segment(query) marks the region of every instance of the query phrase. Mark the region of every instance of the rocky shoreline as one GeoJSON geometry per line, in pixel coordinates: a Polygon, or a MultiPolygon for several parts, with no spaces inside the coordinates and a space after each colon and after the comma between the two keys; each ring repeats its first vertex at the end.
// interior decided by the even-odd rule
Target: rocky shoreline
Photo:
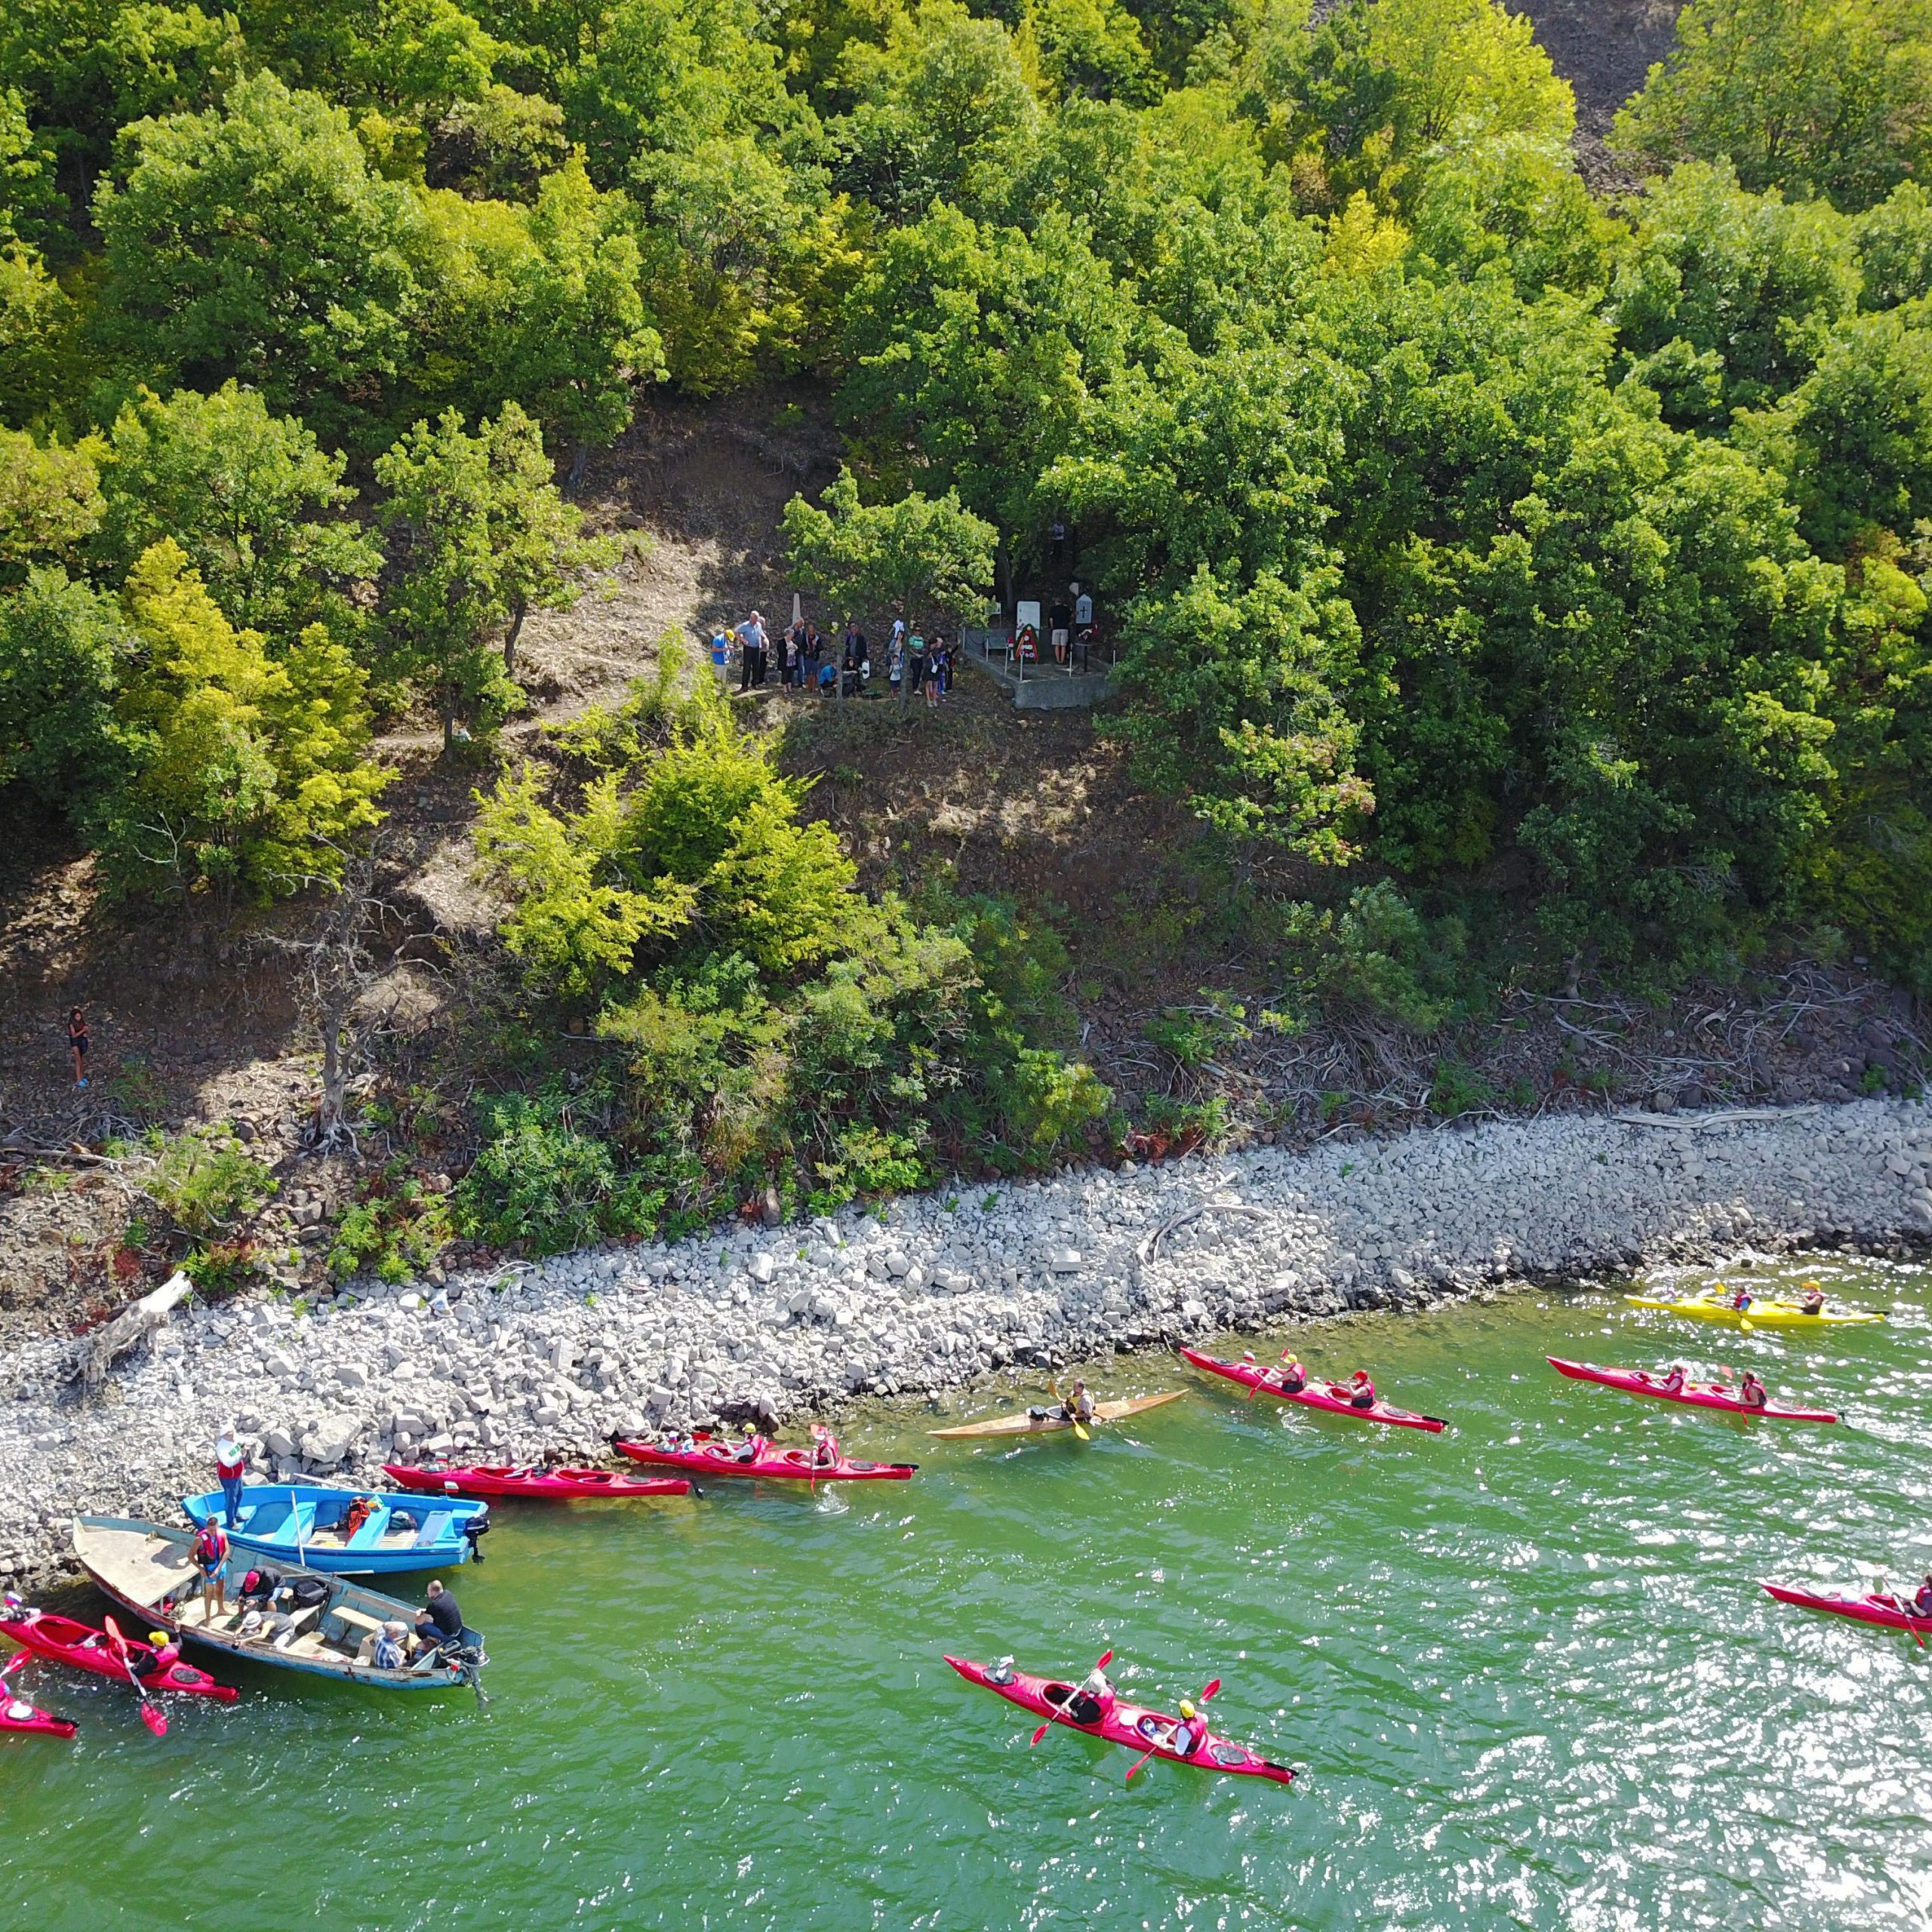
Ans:
{"type": "Polygon", "coordinates": [[[226,1303],[175,1316],[122,1359],[92,1398],[74,1376],[79,1345],[50,1339],[0,1354],[0,1580],[41,1583],[63,1567],[66,1519],[78,1511],[177,1518],[180,1494],[213,1487],[211,1445],[222,1424],[238,1425],[261,1478],[368,1481],[380,1463],[432,1449],[514,1460],[555,1446],[598,1456],[611,1435],[755,1414],[770,1423],[858,1397],[937,1392],[1011,1364],[1044,1365],[1272,1321],[1428,1305],[1521,1276],[1576,1275],[1847,1242],[1886,1249],[1932,1234],[1932,1109],[1890,1099],[1777,1111],[1559,1118],[1331,1141],[1304,1154],[1269,1150],[925,1195],[802,1225],[720,1229],[681,1243],[586,1251],[511,1272],[392,1289],[366,1283],[310,1312],[273,1299],[226,1303]]]}

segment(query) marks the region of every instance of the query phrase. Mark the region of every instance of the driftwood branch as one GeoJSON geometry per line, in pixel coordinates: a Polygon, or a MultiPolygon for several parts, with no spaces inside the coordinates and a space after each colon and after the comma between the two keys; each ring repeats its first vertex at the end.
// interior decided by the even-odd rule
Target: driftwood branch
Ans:
{"type": "Polygon", "coordinates": [[[91,1400],[99,1394],[115,1361],[165,1324],[172,1309],[192,1293],[193,1284],[185,1272],[178,1271],[164,1285],[137,1300],[103,1325],[85,1337],[74,1352],[68,1365],[69,1376],[80,1380],[83,1396],[91,1400]]]}

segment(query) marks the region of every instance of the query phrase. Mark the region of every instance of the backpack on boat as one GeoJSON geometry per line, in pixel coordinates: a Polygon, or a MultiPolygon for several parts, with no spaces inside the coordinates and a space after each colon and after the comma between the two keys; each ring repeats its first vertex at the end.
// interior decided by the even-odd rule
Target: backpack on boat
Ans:
{"type": "Polygon", "coordinates": [[[328,1602],[331,1593],[330,1585],[320,1577],[304,1576],[294,1578],[287,1586],[292,1607],[297,1611],[312,1607],[328,1602]]]}

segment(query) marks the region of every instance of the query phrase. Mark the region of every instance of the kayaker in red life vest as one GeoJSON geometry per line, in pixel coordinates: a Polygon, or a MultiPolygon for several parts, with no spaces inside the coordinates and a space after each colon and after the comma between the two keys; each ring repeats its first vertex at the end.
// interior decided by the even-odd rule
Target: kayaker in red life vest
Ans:
{"type": "Polygon", "coordinates": [[[1183,1700],[1180,1707],[1180,1721],[1173,1728],[1169,1747],[1183,1757],[1191,1757],[1204,1746],[1209,1734],[1207,1722],[1192,1702],[1183,1700]]]}
{"type": "Polygon", "coordinates": [[[1748,1407],[1756,1409],[1765,1408],[1768,1404],[1768,1392],[1765,1386],[1755,1372],[1746,1371],[1743,1377],[1739,1399],[1748,1407]]]}
{"type": "Polygon", "coordinates": [[[743,1426],[743,1439],[734,1451],[734,1460],[740,1463],[749,1463],[755,1462],[762,1457],[768,1446],[767,1439],[755,1430],[752,1425],[748,1423],[743,1426]]]}
{"type": "Polygon", "coordinates": [[[1928,1573],[1916,1592],[1914,1599],[1914,1610],[1916,1615],[1932,1618],[1932,1573],[1928,1573]]]}
{"type": "Polygon", "coordinates": [[[1686,1371],[1682,1364],[1673,1364],[1669,1371],[1663,1379],[1660,1386],[1665,1392],[1673,1395],[1681,1392],[1686,1384],[1686,1371]]]}
{"type": "Polygon", "coordinates": [[[1112,1712],[1117,1699],[1115,1689],[1103,1669],[1097,1665],[1081,1682],[1076,1694],[1078,1698],[1091,1700],[1095,1714],[1091,1718],[1076,1712],[1077,1720],[1084,1722],[1098,1721],[1112,1712]]]}
{"type": "Polygon", "coordinates": [[[1732,1309],[1741,1312],[1747,1310],[1752,1303],[1753,1297],[1748,1288],[1740,1286],[1730,1293],[1728,1305],[1732,1309]]]}
{"type": "Polygon", "coordinates": [[[1287,1356],[1272,1372],[1273,1378],[1279,1388],[1285,1393],[1299,1392],[1307,1386],[1309,1378],[1306,1369],[1297,1357],[1287,1356]]]}
{"type": "Polygon", "coordinates": [[[212,1615],[226,1614],[226,1579],[229,1558],[229,1543],[224,1530],[211,1519],[201,1526],[190,1547],[191,1559],[202,1579],[203,1626],[210,1623],[212,1615]]]}
{"type": "Polygon", "coordinates": [[[812,1463],[815,1468],[828,1469],[835,1466],[838,1460],[839,1451],[837,1440],[827,1427],[822,1424],[814,1424],[813,1429],[812,1463]]]}
{"type": "Polygon", "coordinates": [[[1352,1407],[1363,1410],[1373,1408],[1377,1399],[1374,1383],[1366,1371],[1358,1369],[1346,1384],[1331,1384],[1331,1392],[1349,1403],[1352,1407]]]}
{"type": "Polygon", "coordinates": [[[1800,1312],[1810,1315],[1820,1315],[1825,1312],[1825,1296],[1817,1281],[1807,1281],[1802,1284],[1804,1291],[1799,1304],[1800,1312]]]}
{"type": "Polygon", "coordinates": [[[165,1632],[154,1629],[148,1633],[148,1640],[152,1648],[149,1651],[131,1652],[131,1666],[137,1676],[148,1677],[164,1673],[181,1656],[180,1642],[171,1639],[165,1632]]]}

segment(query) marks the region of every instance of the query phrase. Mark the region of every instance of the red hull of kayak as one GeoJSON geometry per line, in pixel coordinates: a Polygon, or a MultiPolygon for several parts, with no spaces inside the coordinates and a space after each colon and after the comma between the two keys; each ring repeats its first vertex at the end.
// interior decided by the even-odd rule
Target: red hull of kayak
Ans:
{"type": "Polygon", "coordinates": [[[1839,1420],[1835,1413],[1786,1408],[1771,1404],[1757,1408],[1722,1392],[1722,1384],[1700,1389],[1687,1384],[1681,1391],[1669,1391],[1644,1371],[1601,1367],[1552,1357],[1546,1359],[1561,1374],[1571,1379],[1601,1384],[1623,1392],[1715,1411],[1767,1418],[1833,1424],[1839,1420]]]}
{"type": "Polygon", "coordinates": [[[1092,1723],[1076,1723],[1063,1708],[1075,1686],[1017,1672],[1011,1684],[993,1681],[986,1666],[948,1655],[945,1660],[961,1676],[1038,1716],[1140,1753],[1149,1751],[1164,1761],[1228,1775],[1253,1777],[1287,1785],[1297,1776],[1294,1768],[1266,1760],[1244,1746],[1211,1734],[1199,1750],[1189,1757],[1153,1743],[1153,1737],[1173,1728],[1179,1720],[1167,1714],[1118,1701],[1106,1715],[1092,1723]]]}
{"type": "Polygon", "coordinates": [[[1932,1632],[1932,1618],[1910,1614],[1869,1595],[1861,1598],[1820,1594],[1764,1583],[1761,1586],[1774,1598],[1789,1604],[1834,1614],[1878,1626],[1925,1635],[1932,1632]]]}
{"type": "Polygon", "coordinates": [[[621,1453],[641,1463],[680,1468],[719,1478],[765,1478],[815,1481],[905,1480],[912,1476],[918,1465],[906,1463],[888,1464],[854,1460],[841,1457],[831,1466],[814,1469],[808,1451],[797,1449],[771,1451],[749,1463],[737,1460],[728,1446],[715,1443],[688,1451],[673,1451],[635,1441],[620,1439],[614,1445],[621,1453]]]}
{"type": "Polygon", "coordinates": [[[0,1730],[71,1737],[78,1728],[75,1723],[33,1706],[17,1696],[5,1681],[32,1654],[21,1651],[0,1670],[0,1730]]]}
{"type": "Polygon", "coordinates": [[[507,1466],[469,1466],[427,1469],[412,1466],[384,1465],[383,1473],[403,1490],[474,1498],[512,1498],[568,1501],[689,1495],[692,1485],[688,1479],[679,1478],[635,1478],[595,1468],[562,1468],[541,1472],[519,1470],[507,1466]]]}
{"type": "MultiPolygon", "coordinates": [[[[128,1670],[113,1654],[104,1632],[72,1619],[44,1612],[33,1617],[0,1617],[0,1632],[38,1655],[125,1683],[128,1682],[128,1670]]],[[[145,1690],[210,1697],[219,1701],[234,1702],[240,1694],[233,1687],[218,1684],[206,1673],[177,1660],[162,1670],[142,1676],[140,1681],[145,1690]]],[[[153,1646],[129,1635],[122,1640],[131,1656],[152,1655],[153,1646]]]]}
{"type": "Polygon", "coordinates": [[[1367,1422],[1440,1433],[1447,1426],[1443,1420],[1423,1416],[1379,1400],[1373,1407],[1362,1410],[1314,1385],[1296,1392],[1287,1392],[1266,1380],[1265,1371],[1243,1363],[1229,1362],[1183,1346],[1177,1352],[1195,1367],[1283,1401],[1295,1403],[1367,1422]]]}

